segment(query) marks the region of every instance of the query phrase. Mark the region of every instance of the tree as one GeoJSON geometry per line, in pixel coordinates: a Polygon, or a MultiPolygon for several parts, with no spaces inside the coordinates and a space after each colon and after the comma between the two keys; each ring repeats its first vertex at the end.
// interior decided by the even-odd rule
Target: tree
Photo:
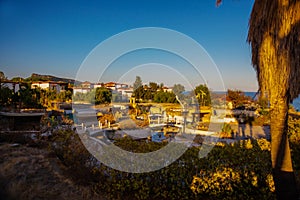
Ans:
{"type": "Polygon", "coordinates": [[[2,86],[2,82],[8,79],[6,78],[4,73],[1,71],[0,72],[0,90],[2,86]]]}
{"type": "Polygon", "coordinates": [[[158,90],[159,86],[157,83],[153,82],[149,82],[150,89],[152,92],[156,92],[158,90]]]}
{"type": "Polygon", "coordinates": [[[145,91],[142,85],[141,86],[136,89],[135,89],[133,93],[136,99],[138,100],[139,99],[143,99],[145,94],[145,91]]]}
{"type": "MultiPolygon", "coordinates": [[[[19,101],[20,109],[23,108],[42,108],[43,106],[41,103],[40,99],[41,97],[41,91],[37,89],[30,89],[30,87],[28,87],[20,89],[18,93],[17,94],[18,97],[15,99],[19,101]]],[[[15,103],[17,103],[16,101],[15,103]]]]}
{"type": "Polygon", "coordinates": [[[268,97],[270,104],[271,128],[271,157],[276,193],[278,199],[297,199],[297,190],[295,178],[293,171],[291,156],[287,134],[288,126],[288,110],[290,102],[300,94],[300,61],[299,57],[300,53],[300,1],[292,0],[256,0],[252,10],[249,24],[248,41],[250,43],[252,52],[252,62],[257,74],[261,95],[268,97]]]}
{"type": "Polygon", "coordinates": [[[231,101],[233,105],[233,108],[237,108],[236,107],[244,105],[244,103],[251,100],[251,98],[245,95],[245,93],[239,90],[232,90],[228,89],[226,99],[228,100],[226,101],[231,101]]]}
{"type": "Polygon", "coordinates": [[[154,98],[153,97],[154,102],[159,103],[178,103],[176,99],[176,97],[174,93],[167,92],[161,91],[159,91],[155,93],[154,98]]]}
{"type": "Polygon", "coordinates": [[[133,85],[133,89],[134,91],[141,86],[142,86],[142,81],[140,76],[136,76],[136,79],[133,85]]]}
{"type": "Polygon", "coordinates": [[[69,90],[65,90],[67,91],[62,91],[56,94],[56,100],[62,102],[66,102],[71,100],[72,98],[72,92],[69,90]]]}
{"type": "Polygon", "coordinates": [[[4,87],[0,88],[0,109],[3,105],[3,107],[8,106],[11,104],[11,100],[13,96],[13,91],[11,90],[7,87],[4,87]]]}
{"type": "Polygon", "coordinates": [[[185,89],[183,85],[179,84],[175,84],[173,87],[173,90],[174,94],[178,96],[182,94],[182,91],[183,93],[185,89]]]}
{"type": "Polygon", "coordinates": [[[163,89],[164,85],[164,83],[160,83],[159,88],[162,89],[163,89]]]}
{"type": "Polygon", "coordinates": [[[154,93],[149,89],[146,90],[145,89],[142,97],[142,98],[146,100],[152,100],[153,98],[154,93]]]}
{"type": "Polygon", "coordinates": [[[18,82],[24,81],[24,78],[20,77],[13,77],[11,80],[11,81],[18,82]]]}
{"type": "Polygon", "coordinates": [[[100,88],[96,88],[95,95],[95,104],[99,104],[110,103],[112,98],[112,94],[111,90],[108,89],[103,87],[98,87],[100,88]]]}
{"type": "Polygon", "coordinates": [[[195,88],[194,92],[198,101],[201,106],[210,106],[211,104],[211,98],[210,93],[208,88],[205,84],[203,85],[201,84],[195,88]]]}
{"type": "Polygon", "coordinates": [[[0,72],[0,81],[6,80],[8,78],[6,78],[4,73],[1,71],[0,72]]]}
{"type": "Polygon", "coordinates": [[[13,93],[14,92],[10,90],[10,89],[6,87],[2,87],[2,82],[6,80],[7,79],[2,71],[0,71],[0,106],[8,106],[10,104],[10,100],[12,97],[13,93]]]}

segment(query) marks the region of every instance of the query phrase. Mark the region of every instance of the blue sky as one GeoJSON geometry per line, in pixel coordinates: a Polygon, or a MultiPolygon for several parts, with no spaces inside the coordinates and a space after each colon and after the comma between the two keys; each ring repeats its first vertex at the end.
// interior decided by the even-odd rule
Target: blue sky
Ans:
{"type": "MultiPolygon", "coordinates": [[[[90,1],[36,1],[0,0],[0,69],[10,78],[18,76],[27,77],[32,73],[48,74],[65,77],[74,78],[81,64],[88,55],[98,44],[116,34],[131,29],[143,27],[161,27],[171,29],[183,33],[198,42],[209,54],[219,69],[226,88],[239,89],[247,91],[257,91],[256,75],[251,65],[251,56],[250,47],[246,42],[248,27],[248,21],[254,0],[225,0],[220,7],[216,8],[214,0],[191,0],[187,1],[179,0],[170,1],[166,0],[90,1]]],[[[166,81],[171,85],[172,76],[166,76],[166,81]]],[[[145,76],[142,80],[147,82],[149,78],[145,76]]],[[[111,78],[107,75],[106,79],[111,78]]]]}

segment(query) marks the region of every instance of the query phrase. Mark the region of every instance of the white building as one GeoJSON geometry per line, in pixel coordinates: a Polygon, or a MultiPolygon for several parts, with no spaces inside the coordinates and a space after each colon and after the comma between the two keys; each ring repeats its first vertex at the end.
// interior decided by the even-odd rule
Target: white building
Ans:
{"type": "Polygon", "coordinates": [[[128,88],[128,86],[129,85],[120,83],[112,82],[107,82],[109,83],[105,83],[104,86],[109,89],[114,90],[119,90],[121,88],[128,88]]]}
{"type": "Polygon", "coordinates": [[[87,93],[91,91],[91,89],[89,88],[75,87],[73,89],[73,94],[80,93],[87,93]]]}
{"type": "Polygon", "coordinates": [[[93,84],[87,81],[84,82],[80,84],[81,85],[75,86],[73,88],[73,94],[75,95],[77,93],[87,93],[91,91],[94,87],[95,84],[93,84]]]}
{"type": "Polygon", "coordinates": [[[31,89],[35,89],[38,88],[46,90],[54,90],[58,92],[61,92],[66,90],[67,84],[67,83],[60,82],[48,81],[35,81],[37,82],[32,82],[31,87],[31,89]]]}
{"type": "Polygon", "coordinates": [[[104,84],[102,83],[96,83],[92,85],[94,86],[93,87],[94,89],[104,87],[104,84]]]}
{"type": "Polygon", "coordinates": [[[163,89],[162,90],[165,92],[172,92],[173,91],[172,88],[169,88],[165,86],[161,88],[163,89]]]}
{"type": "Polygon", "coordinates": [[[125,88],[118,88],[117,90],[122,96],[123,97],[127,97],[128,99],[131,98],[131,97],[133,93],[133,88],[127,88],[129,87],[125,88]]]}

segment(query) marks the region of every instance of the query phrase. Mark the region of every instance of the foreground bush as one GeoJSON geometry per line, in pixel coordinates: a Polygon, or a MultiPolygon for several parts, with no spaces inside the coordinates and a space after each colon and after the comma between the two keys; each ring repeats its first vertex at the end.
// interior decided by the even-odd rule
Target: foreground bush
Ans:
{"type": "Polygon", "coordinates": [[[273,192],[275,191],[274,184],[271,172],[270,151],[270,143],[266,140],[262,139],[257,141],[253,140],[242,141],[229,145],[225,145],[222,147],[215,147],[204,160],[207,160],[208,166],[201,170],[194,177],[191,188],[199,197],[212,196],[219,199],[254,199],[258,197],[261,199],[271,199],[275,198],[273,192]]]}
{"type": "Polygon", "coordinates": [[[300,191],[300,149],[300,121],[299,117],[295,118],[296,117],[289,117],[288,126],[288,132],[290,145],[292,158],[293,166],[294,171],[296,176],[296,180],[298,184],[298,191],[300,191]]]}
{"type": "MultiPolygon", "coordinates": [[[[254,199],[259,196],[262,199],[274,199],[274,185],[271,173],[270,150],[270,143],[263,139],[255,141],[254,140],[242,141],[230,145],[218,143],[206,157],[199,159],[198,156],[199,148],[194,147],[189,149],[178,159],[170,165],[157,171],[137,174],[122,172],[115,170],[103,165],[90,155],[81,143],[79,137],[72,131],[59,132],[58,130],[53,139],[52,149],[58,156],[70,169],[71,175],[82,182],[91,186],[95,193],[105,194],[107,198],[112,199],[254,199]]],[[[129,151],[138,152],[145,152],[154,151],[164,146],[166,144],[139,142],[126,138],[117,142],[118,146],[129,151]]]]}

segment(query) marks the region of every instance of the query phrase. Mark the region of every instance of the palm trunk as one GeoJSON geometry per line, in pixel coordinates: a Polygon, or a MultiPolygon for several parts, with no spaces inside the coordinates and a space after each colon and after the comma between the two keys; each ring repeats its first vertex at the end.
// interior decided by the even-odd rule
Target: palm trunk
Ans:
{"type": "Polygon", "coordinates": [[[298,198],[296,182],[295,177],[293,170],[291,157],[288,139],[287,133],[288,123],[288,112],[289,100],[283,97],[281,98],[271,98],[271,155],[273,174],[275,185],[277,199],[281,200],[282,199],[286,200],[287,199],[291,200],[298,198]]]}

